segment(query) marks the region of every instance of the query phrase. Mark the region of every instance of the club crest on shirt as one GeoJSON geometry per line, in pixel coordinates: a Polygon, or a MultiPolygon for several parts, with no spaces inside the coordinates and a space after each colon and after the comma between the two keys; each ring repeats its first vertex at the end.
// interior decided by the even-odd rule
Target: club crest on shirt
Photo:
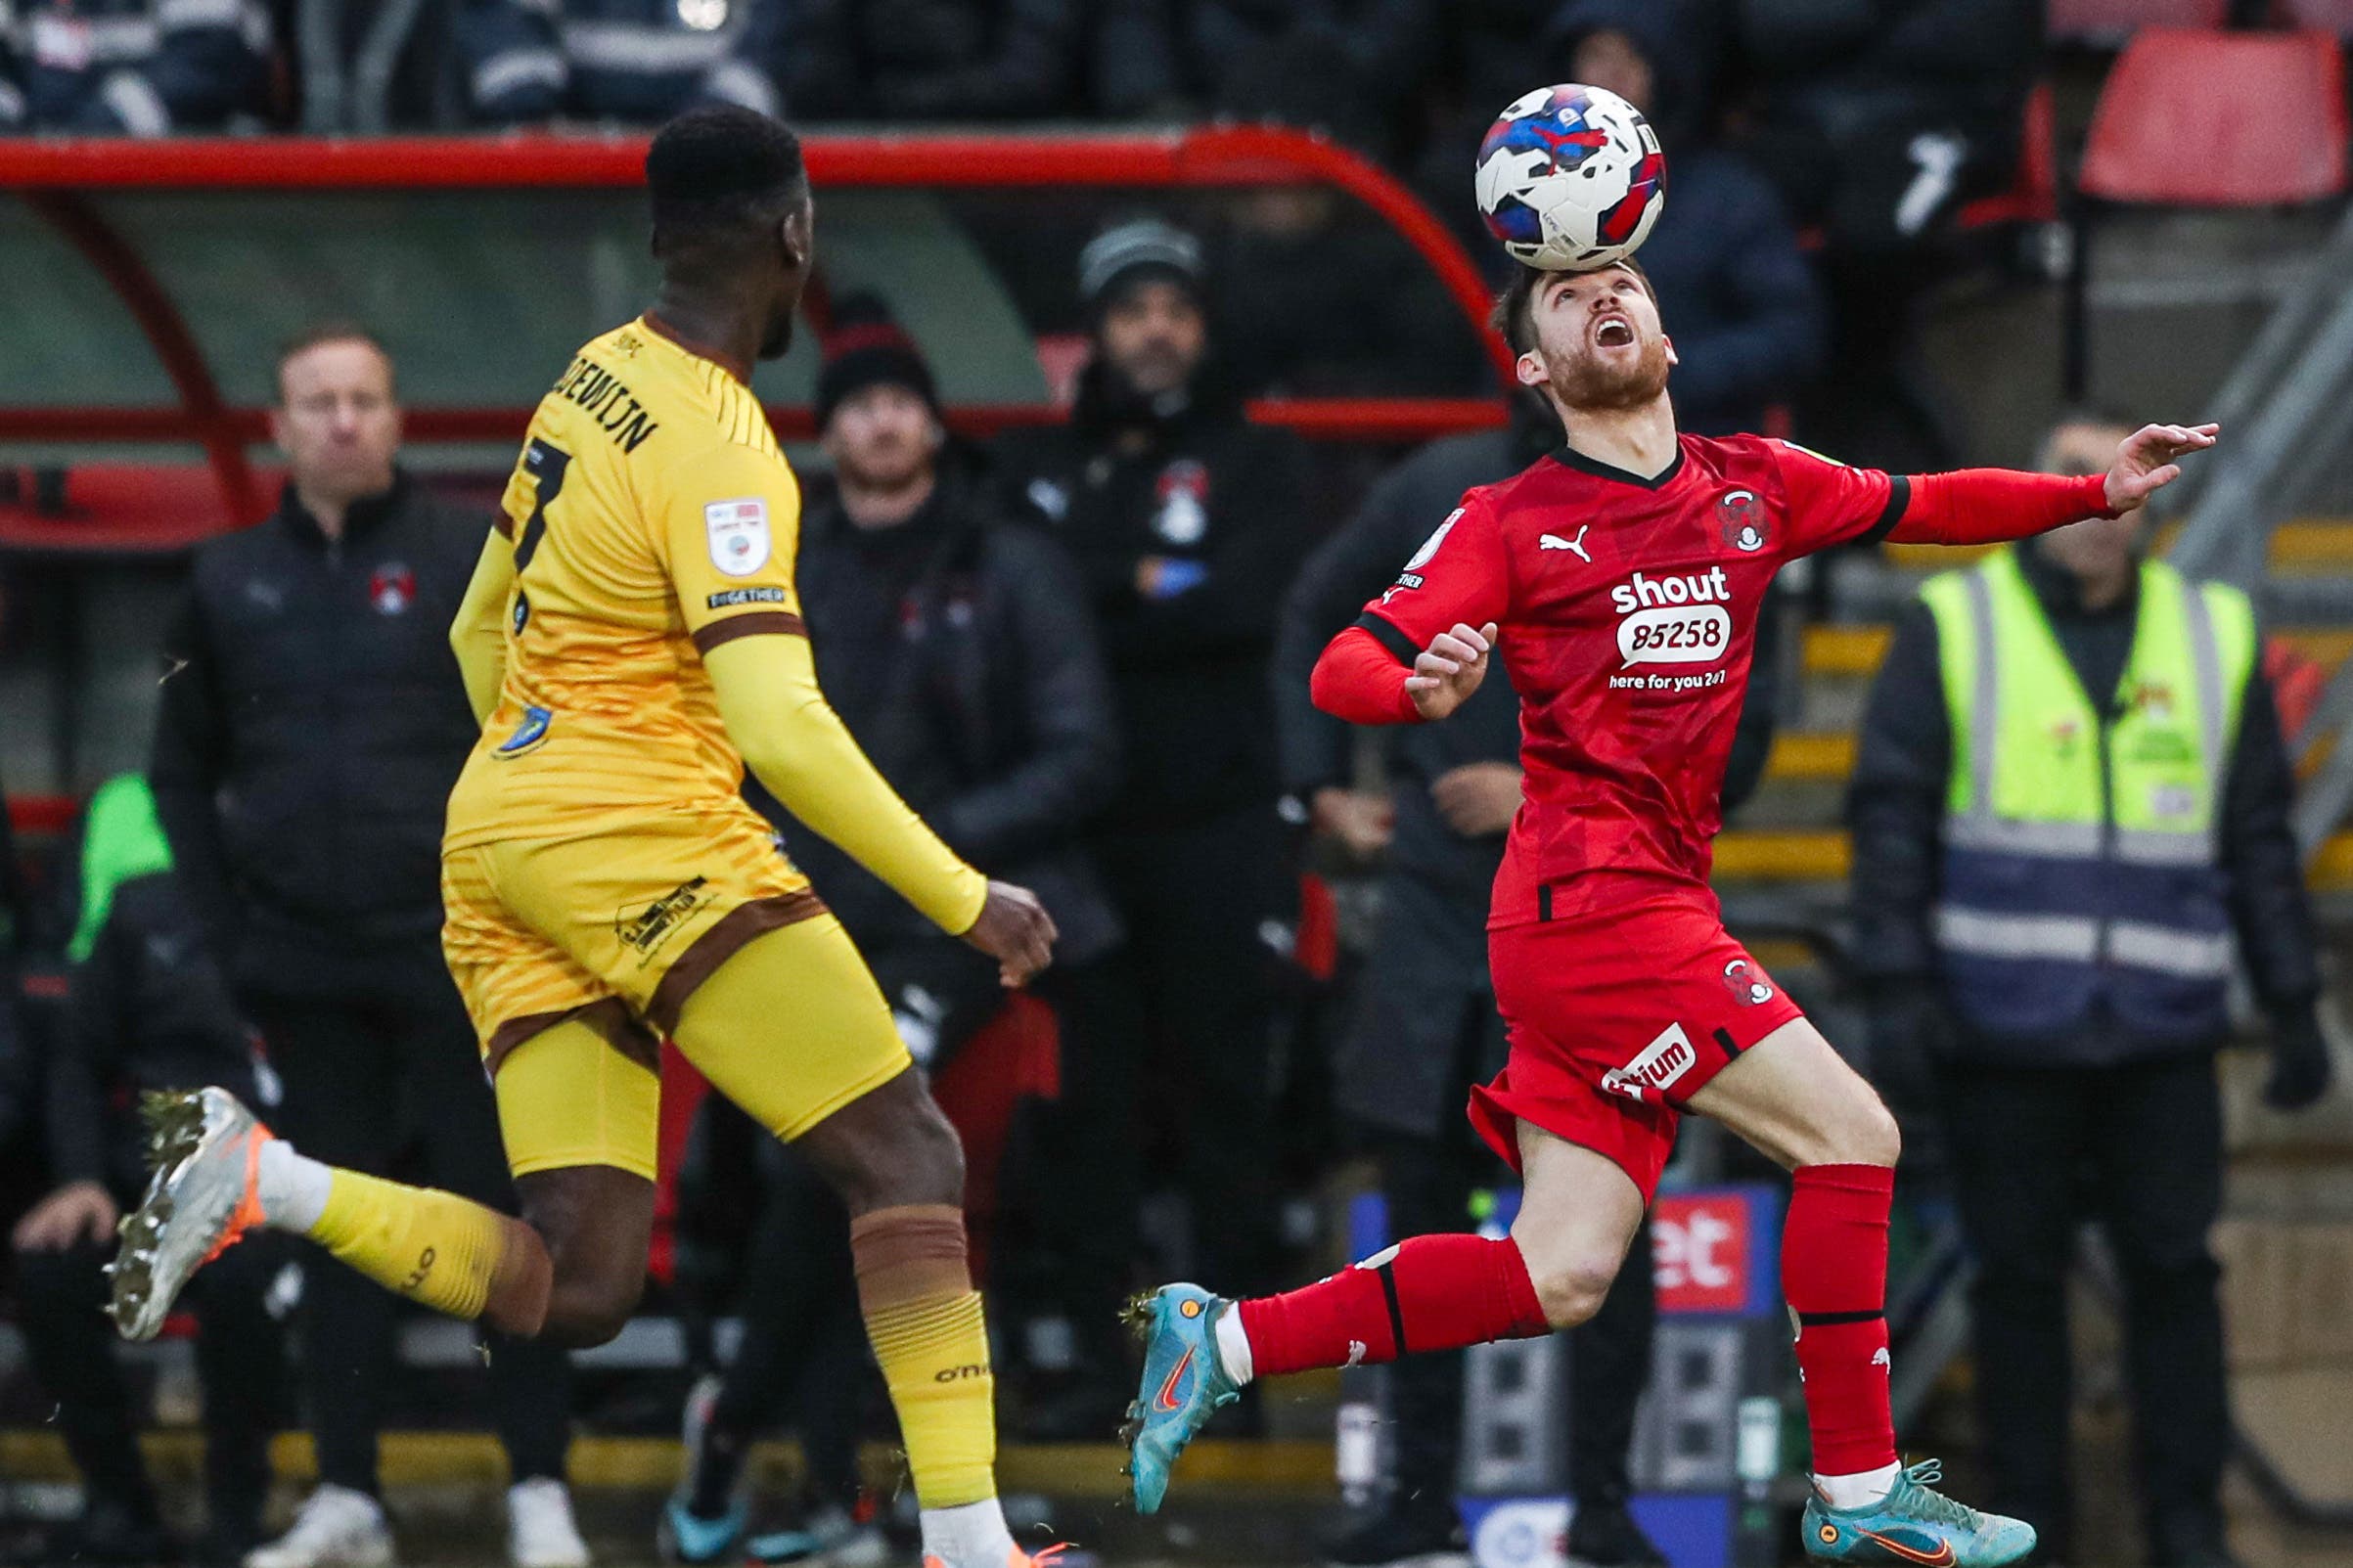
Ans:
{"type": "Polygon", "coordinates": [[[371,575],[369,592],[371,605],[378,613],[387,616],[402,614],[412,605],[416,593],[416,578],[411,569],[400,563],[388,563],[376,568],[371,575]]]}
{"type": "Polygon", "coordinates": [[[742,498],[705,504],[704,510],[708,554],[715,568],[730,576],[748,576],[768,563],[772,549],[769,522],[764,499],[742,498]]]}
{"type": "Polygon", "coordinates": [[[1769,543],[1770,531],[1763,505],[1753,491],[1742,488],[1729,491],[1717,502],[1716,512],[1719,530],[1726,544],[1746,553],[1753,553],[1763,549],[1769,543]]]}
{"type": "Polygon", "coordinates": [[[1155,535],[1172,546],[1190,546],[1201,542],[1207,527],[1206,498],[1209,490],[1209,477],[1206,468],[1197,460],[1181,459],[1169,464],[1160,473],[1155,485],[1158,507],[1152,523],[1155,535]]]}
{"type": "Polygon", "coordinates": [[[1729,960],[1723,970],[1724,983],[1737,1004],[1744,1006],[1760,1005],[1772,999],[1775,994],[1774,988],[1749,959],[1729,960]]]}

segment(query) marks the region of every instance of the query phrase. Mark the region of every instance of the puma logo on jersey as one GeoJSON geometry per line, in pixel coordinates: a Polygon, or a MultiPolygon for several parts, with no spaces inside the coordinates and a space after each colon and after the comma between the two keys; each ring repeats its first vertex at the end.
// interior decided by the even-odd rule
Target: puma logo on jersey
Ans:
{"type": "Polygon", "coordinates": [[[1581,527],[1575,540],[1567,540],[1550,533],[1540,534],[1539,546],[1542,551],[1561,550],[1572,551],[1590,564],[1591,559],[1582,542],[1590,528],[1588,524],[1581,527]]]}

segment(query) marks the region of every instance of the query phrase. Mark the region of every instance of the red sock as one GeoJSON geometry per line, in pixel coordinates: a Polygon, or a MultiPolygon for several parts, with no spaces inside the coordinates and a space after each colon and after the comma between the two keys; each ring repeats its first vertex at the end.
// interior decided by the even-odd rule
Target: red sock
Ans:
{"type": "Polygon", "coordinates": [[[1255,1375],[1272,1375],[1311,1368],[1387,1363],[1406,1353],[1451,1349],[1501,1339],[1537,1336],[1550,1331],[1516,1242],[1469,1234],[1433,1234],[1412,1238],[1303,1289],[1239,1304],[1255,1375]]]}
{"type": "Polygon", "coordinates": [[[1847,1475],[1874,1470],[1896,1462],[1889,1389],[1888,1335],[1883,1314],[1893,1170],[1884,1167],[1844,1163],[1797,1169],[1782,1245],[1783,1291],[1799,1323],[1796,1345],[1813,1446],[1813,1471],[1820,1475],[1847,1475]]]}

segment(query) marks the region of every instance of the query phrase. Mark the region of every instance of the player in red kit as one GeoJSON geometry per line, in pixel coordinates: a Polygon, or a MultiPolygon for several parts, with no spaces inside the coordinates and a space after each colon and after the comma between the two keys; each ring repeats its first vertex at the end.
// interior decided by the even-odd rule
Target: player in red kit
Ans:
{"type": "Polygon", "coordinates": [[[1679,437],[1665,386],[1676,356],[1640,270],[1625,264],[1592,272],[1523,273],[1497,306],[1522,382],[1546,392],[1564,424],[1565,445],[1511,480],[1471,490],[1357,623],[1328,646],[1312,676],[1317,705],[1360,725],[1439,721],[1468,698],[1499,651],[1522,703],[1524,795],[1492,894],[1491,976],[1512,1043],[1506,1070],[1471,1098],[1474,1126],[1525,1184],[1510,1236],[1417,1236],[1303,1290],[1233,1303],[1193,1285],[1168,1285],[1140,1303],[1147,1371],[1130,1429],[1137,1504],[1153,1511],[1183,1444],[1251,1376],[1362,1363],[1570,1327],[1594,1313],[1622,1263],[1686,1111],[1712,1116],[1794,1174],[1781,1259],[1812,1433],[1815,1487],[1803,1524],[1807,1553],[1820,1560],[1991,1567],[2032,1550],[2030,1526],[1967,1508],[1928,1489],[1934,1463],[1900,1468],[1893,1444],[1883,1295],[1897,1126],[1878,1098],[1724,927],[1708,879],[1720,790],[1760,608],[1777,566],[1844,541],[1994,543],[2134,508],[2180,472],[2173,460],[2213,443],[2215,426],[2148,426],[2123,443],[2108,473],[2078,479],[1988,470],[1907,477],[1848,468],[1778,439],[1679,437]]]}

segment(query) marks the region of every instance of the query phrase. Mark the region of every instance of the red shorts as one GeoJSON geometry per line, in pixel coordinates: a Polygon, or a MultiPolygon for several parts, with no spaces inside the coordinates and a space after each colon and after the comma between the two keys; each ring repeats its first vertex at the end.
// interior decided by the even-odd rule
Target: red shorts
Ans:
{"type": "Polygon", "coordinates": [[[1469,1115],[1483,1140],[1516,1171],[1518,1119],[1603,1154],[1623,1168],[1649,1201],[1672,1148],[1679,1113],[1686,1100],[1737,1055],[1803,1013],[1726,931],[1712,895],[1664,896],[1597,916],[1498,928],[1489,934],[1493,988],[1510,1036],[1507,1066],[1489,1085],[1472,1090],[1469,1115]]]}

